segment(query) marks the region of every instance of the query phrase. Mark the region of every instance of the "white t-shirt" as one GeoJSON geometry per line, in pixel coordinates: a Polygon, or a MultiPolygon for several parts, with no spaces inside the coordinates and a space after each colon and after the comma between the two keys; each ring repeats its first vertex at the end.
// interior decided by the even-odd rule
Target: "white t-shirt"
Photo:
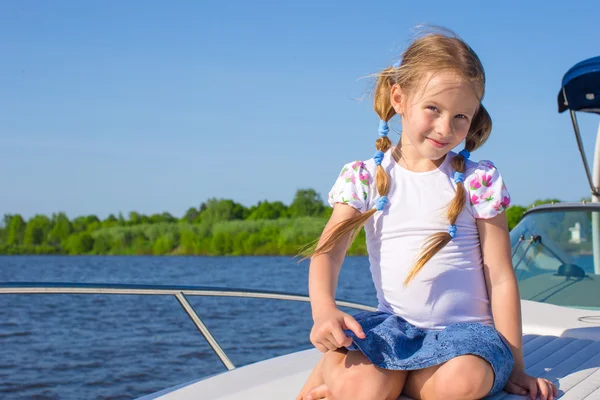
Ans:
{"type": "MultiPolygon", "coordinates": [[[[443,329],[450,324],[460,322],[476,322],[493,325],[490,303],[483,273],[479,236],[475,218],[490,218],[502,212],[510,204],[510,197],[498,171],[490,161],[475,162],[467,161],[464,184],[467,191],[468,199],[456,222],[457,230],[455,237],[426,264],[406,288],[402,285],[419,255],[427,237],[434,233],[448,230],[449,224],[446,214],[447,207],[455,195],[456,185],[453,180],[454,171],[451,161],[457,154],[450,152],[438,169],[425,172],[412,172],[398,165],[392,157],[390,149],[385,154],[381,165],[391,178],[387,205],[366,222],[365,227],[371,273],[377,293],[379,310],[398,315],[419,328],[443,329]]],[[[356,161],[345,165],[330,193],[328,201],[332,206],[336,203],[345,203],[363,212],[373,208],[379,196],[374,181],[376,169],[374,159],[364,162],[356,161]]]]}

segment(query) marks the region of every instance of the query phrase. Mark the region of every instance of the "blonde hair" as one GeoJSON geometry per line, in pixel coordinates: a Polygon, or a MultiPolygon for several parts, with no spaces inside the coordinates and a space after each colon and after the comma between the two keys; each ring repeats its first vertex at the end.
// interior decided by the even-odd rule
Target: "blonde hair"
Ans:
{"type": "MultiPolygon", "coordinates": [[[[405,95],[411,96],[428,73],[452,72],[474,85],[477,93],[481,93],[481,101],[484,92],[485,76],[483,67],[476,53],[460,38],[454,34],[430,33],[416,39],[403,53],[399,67],[390,67],[378,73],[374,96],[374,109],[382,121],[389,121],[396,113],[390,101],[392,87],[397,84],[405,95]]],[[[364,224],[378,210],[372,209],[355,217],[342,221],[328,231],[326,236],[318,246],[314,246],[308,257],[313,257],[330,251],[347,234],[352,233],[351,244],[364,224]]],[[[490,135],[492,126],[491,118],[481,103],[471,123],[465,142],[465,150],[471,152],[482,146],[490,135]]],[[[418,258],[406,277],[404,285],[408,284],[431,258],[447,244],[452,238],[449,232],[439,232],[428,237],[418,258]]],[[[454,198],[448,206],[446,214],[450,225],[454,225],[466,202],[467,193],[463,182],[458,182],[454,198]]],[[[375,179],[376,188],[380,196],[387,196],[390,185],[389,176],[382,166],[378,164],[375,179]]],[[[452,166],[457,172],[465,173],[466,161],[461,153],[452,159],[452,166]]],[[[376,149],[385,152],[391,148],[393,142],[386,136],[376,139],[376,149]]]]}

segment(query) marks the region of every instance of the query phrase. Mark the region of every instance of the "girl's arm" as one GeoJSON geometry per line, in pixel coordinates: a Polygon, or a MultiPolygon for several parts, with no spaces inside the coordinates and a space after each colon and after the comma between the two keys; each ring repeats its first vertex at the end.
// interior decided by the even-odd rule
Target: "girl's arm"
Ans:
{"type": "Polygon", "coordinates": [[[506,390],[512,393],[525,395],[528,390],[531,399],[536,399],[539,390],[542,399],[552,399],[558,394],[555,386],[546,379],[529,377],[525,371],[522,347],[522,324],[519,292],[515,275],[513,270],[510,243],[506,213],[502,213],[490,219],[477,219],[477,225],[480,237],[483,260],[483,268],[494,321],[497,330],[509,343],[515,362],[512,373],[505,387],[506,390]]]}
{"type": "MultiPolygon", "coordinates": [[[[319,255],[311,259],[309,270],[309,293],[313,319],[315,324],[311,333],[311,340],[320,351],[332,350],[332,346],[336,348],[349,344],[351,340],[344,335],[342,329],[351,329],[359,338],[363,336],[362,329],[358,323],[350,316],[338,310],[335,301],[335,294],[340,270],[350,243],[351,234],[348,234],[337,243],[330,252],[319,255]]],[[[357,216],[360,212],[351,206],[341,203],[334,205],[333,212],[326,226],[320,239],[320,245],[327,236],[328,230],[342,221],[357,216]]]]}
{"type": "MultiPolygon", "coordinates": [[[[312,309],[313,317],[321,311],[337,307],[335,303],[335,294],[338,281],[338,276],[348,248],[351,236],[348,234],[334,246],[330,252],[319,255],[311,259],[309,270],[309,293],[312,309]]],[[[360,212],[352,207],[342,203],[337,203],[334,207],[332,214],[319,240],[319,246],[327,236],[327,232],[333,227],[344,220],[357,216],[360,212]]]]}
{"type": "Polygon", "coordinates": [[[495,326],[508,342],[515,360],[515,369],[524,369],[524,364],[522,350],[522,325],[519,293],[516,278],[513,270],[509,235],[506,214],[502,213],[490,219],[476,219],[480,238],[483,261],[483,268],[495,326]]]}

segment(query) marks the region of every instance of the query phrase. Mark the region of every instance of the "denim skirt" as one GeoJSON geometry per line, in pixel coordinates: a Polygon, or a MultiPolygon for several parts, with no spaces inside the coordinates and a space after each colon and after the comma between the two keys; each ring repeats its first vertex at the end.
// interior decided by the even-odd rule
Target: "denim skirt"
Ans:
{"type": "Polygon", "coordinates": [[[490,364],[495,374],[493,386],[488,395],[498,393],[505,386],[513,367],[514,361],[510,348],[494,327],[483,324],[467,322],[451,324],[442,330],[425,329],[416,327],[397,315],[381,312],[363,312],[353,315],[366,335],[365,339],[361,339],[348,330],[344,331],[354,341],[347,350],[356,351],[362,351],[373,364],[383,369],[396,370],[416,370],[438,365],[458,356],[470,354],[482,357],[490,364]]]}

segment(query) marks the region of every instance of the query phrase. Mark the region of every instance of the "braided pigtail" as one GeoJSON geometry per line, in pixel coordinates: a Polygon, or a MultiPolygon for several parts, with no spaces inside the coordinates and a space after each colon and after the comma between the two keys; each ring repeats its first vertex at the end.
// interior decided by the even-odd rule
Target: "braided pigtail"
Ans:
{"type": "Polygon", "coordinates": [[[385,152],[392,148],[392,143],[388,136],[389,128],[388,121],[395,115],[395,111],[390,102],[390,92],[393,85],[393,72],[399,64],[395,64],[394,66],[385,70],[379,75],[376,86],[374,104],[374,108],[380,118],[379,131],[379,137],[375,142],[376,151],[373,158],[377,167],[375,178],[375,185],[380,196],[377,200],[375,206],[370,210],[353,217],[340,222],[324,233],[322,239],[305,252],[306,259],[322,254],[330,252],[337,243],[349,234],[351,235],[350,244],[354,241],[367,220],[377,212],[383,210],[388,200],[387,195],[389,191],[390,181],[388,174],[381,165],[385,152]]]}
{"type": "Polygon", "coordinates": [[[404,285],[406,286],[432,257],[454,238],[457,232],[456,219],[466,204],[467,192],[464,184],[466,165],[466,161],[470,156],[470,152],[480,147],[486,141],[490,134],[492,125],[491,119],[486,109],[481,105],[471,124],[471,128],[465,142],[465,148],[456,155],[452,161],[452,166],[455,171],[453,179],[456,185],[456,193],[447,210],[447,216],[450,224],[447,231],[433,234],[427,238],[423,249],[416,262],[409,272],[405,280],[404,285]]]}

